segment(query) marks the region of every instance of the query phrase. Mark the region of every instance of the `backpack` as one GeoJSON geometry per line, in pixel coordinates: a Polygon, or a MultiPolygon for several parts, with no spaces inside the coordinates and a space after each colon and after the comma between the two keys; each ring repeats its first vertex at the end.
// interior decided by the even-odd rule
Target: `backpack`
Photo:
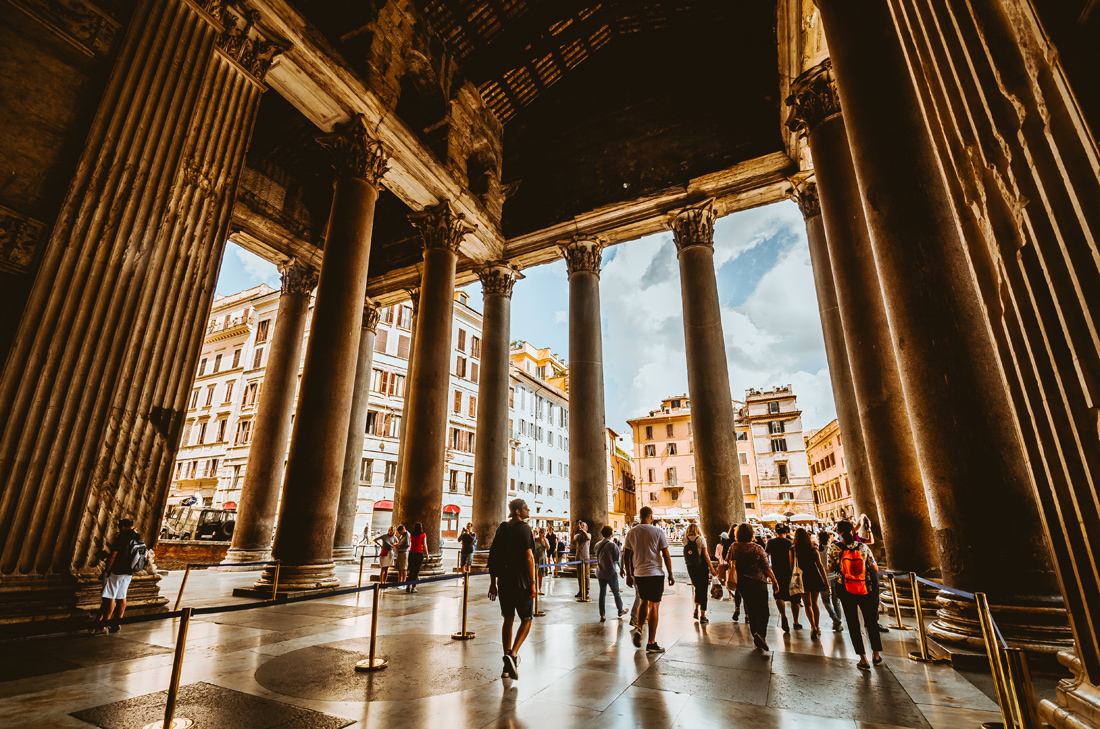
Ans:
{"type": "Polygon", "coordinates": [[[129,562],[131,569],[131,574],[137,573],[144,569],[147,565],[148,559],[148,550],[146,545],[142,539],[135,534],[130,543],[129,562]]]}
{"type": "Polygon", "coordinates": [[[488,564],[490,574],[499,579],[509,573],[509,561],[511,536],[507,521],[500,523],[497,529],[489,551],[488,564]]]}
{"type": "Polygon", "coordinates": [[[683,552],[683,556],[686,566],[691,567],[702,565],[701,556],[699,552],[698,542],[698,538],[694,538],[689,541],[684,541],[683,552]]]}
{"type": "Polygon", "coordinates": [[[849,594],[860,595],[868,595],[866,564],[861,545],[857,543],[851,547],[843,546],[840,561],[840,573],[845,589],[849,594]]]}

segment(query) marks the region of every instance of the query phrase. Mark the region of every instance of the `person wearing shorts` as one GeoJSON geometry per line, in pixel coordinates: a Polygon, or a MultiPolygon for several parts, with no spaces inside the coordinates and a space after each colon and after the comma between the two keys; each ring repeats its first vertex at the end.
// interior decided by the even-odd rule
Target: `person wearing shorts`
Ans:
{"type": "Polygon", "coordinates": [[[104,571],[104,583],[101,595],[101,608],[92,632],[96,635],[119,632],[120,628],[118,621],[124,616],[128,589],[133,576],[132,563],[132,544],[142,542],[133,528],[133,522],[129,519],[120,519],[117,524],[119,530],[113,541],[104,571]]]}
{"type": "Polygon", "coordinates": [[[469,572],[472,565],[473,555],[476,544],[476,534],[471,523],[468,523],[458,538],[460,544],[459,563],[459,569],[463,572],[469,572]]]}
{"type": "Polygon", "coordinates": [[[670,586],[674,584],[670,552],[664,532],[652,524],[653,514],[651,507],[645,506],[639,511],[640,523],[631,529],[625,540],[623,554],[628,586],[634,586],[639,603],[637,627],[632,630],[632,639],[636,647],[641,647],[641,628],[648,620],[649,626],[649,638],[646,648],[647,652],[664,652],[663,648],[656,641],[660,603],[667,573],[667,581],[670,586]]]}
{"type": "Polygon", "coordinates": [[[523,499],[514,499],[509,505],[510,519],[500,524],[490,546],[488,562],[490,581],[488,596],[491,601],[499,599],[501,614],[503,619],[502,640],[504,649],[502,678],[518,679],[519,650],[530,631],[536,587],[533,532],[526,522],[530,510],[523,499]],[[520,620],[520,625],[513,640],[513,628],[516,615],[520,620]]]}

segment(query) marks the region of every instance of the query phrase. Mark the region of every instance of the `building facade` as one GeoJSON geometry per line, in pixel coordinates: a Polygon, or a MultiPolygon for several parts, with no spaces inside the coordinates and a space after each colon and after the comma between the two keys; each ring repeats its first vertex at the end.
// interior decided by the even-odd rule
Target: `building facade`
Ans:
{"type": "Polygon", "coordinates": [[[638,513],[637,493],[633,471],[633,457],[619,445],[622,437],[607,427],[606,450],[607,460],[608,510],[608,524],[618,533],[624,533],[638,513]]]}
{"type": "Polygon", "coordinates": [[[744,405],[739,409],[739,421],[747,426],[755,456],[757,481],[754,502],[764,518],[770,514],[813,514],[813,489],[806,457],[800,410],[797,405],[797,398],[790,385],[766,390],[747,389],[744,405]]]}
{"type": "Polygon", "coordinates": [[[519,497],[526,500],[530,508],[530,521],[533,526],[567,528],[569,523],[569,464],[568,399],[566,394],[545,380],[517,365],[514,355],[510,373],[509,406],[509,421],[510,443],[508,474],[508,499],[519,497]]]}
{"type": "Polygon", "coordinates": [[[842,438],[838,422],[835,418],[822,429],[810,432],[805,436],[806,452],[811,475],[815,512],[820,520],[830,522],[855,516],[844,453],[842,438]]]}

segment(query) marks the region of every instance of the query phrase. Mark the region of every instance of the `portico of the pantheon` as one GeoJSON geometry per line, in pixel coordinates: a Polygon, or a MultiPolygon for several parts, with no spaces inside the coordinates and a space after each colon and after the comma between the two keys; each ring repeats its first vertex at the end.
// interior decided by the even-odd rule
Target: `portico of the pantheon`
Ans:
{"type": "MultiPolygon", "coordinates": [[[[734,212],[794,197],[805,217],[832,381],[855,505],[880,527],[886,565],[986,595],[1008,642],[1038,657],[1059,655],[1077,677],[1044,712],[1058,726],[1095,726],[1100,716],[1100,324],[1100,71],[1094,61],[1100,11],[1092,0],[1051,3],[1022,0],[619,0],[0,0],[0,354],[0,623],[9,634],[71,625],[97,606],[97,559],[122,515],[154,546],[225,243],[230,240],[282,267],[283,297],[253,458],[268,465],[250,469],[230,561],[278,558],[284,588],[305,591],[334,587],[333,552],[349,541],[347,434],[361,433],[375,307],[414,298],[416,314],[394,519],[425,524],[430,552],[438,553],[453,290],[481,279],[486,307],[474,495],[476,529],[487,547],[506,502],[509,302],[524,269],[565,257],[569,271],[571,516],[598,528],[606,521],[603,362],[600,328],[600,266],[602,249],[670,229],[678,252],[701,521],[708,540],[744,517],[713,247],[714,220],[734,212]],[[310,295],[317,294],[300,385],[294,374],[310,295]]],[[[932,636],[946,644],[981,646],[973,604],[941,592],[932,636]]],[[[131,610],[164,609],[152,568],[131,587],[131,610]]]]}

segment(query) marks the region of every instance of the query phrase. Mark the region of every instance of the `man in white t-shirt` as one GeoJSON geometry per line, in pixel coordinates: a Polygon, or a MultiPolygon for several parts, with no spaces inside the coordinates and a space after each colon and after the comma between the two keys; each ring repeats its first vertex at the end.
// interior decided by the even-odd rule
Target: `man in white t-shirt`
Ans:
{"type": "Polygon", "coordinates": [[[623,554],[628,586],[634,586],[639,599],[638,624],[632,631],[632,638],[635,646],[641,648],[641,627],[649,620],[649,640],[646,648],[647,652],[664,652],[656,641],[660,602],[662,598],[665,575],[671,587],[674,583],[671,558],[664,532],[652,524],[653,514],[651,507],[645,506],[640,511],[639,515],[641,523],[633,527],[628,533],[625,541],[623,554]]]}

